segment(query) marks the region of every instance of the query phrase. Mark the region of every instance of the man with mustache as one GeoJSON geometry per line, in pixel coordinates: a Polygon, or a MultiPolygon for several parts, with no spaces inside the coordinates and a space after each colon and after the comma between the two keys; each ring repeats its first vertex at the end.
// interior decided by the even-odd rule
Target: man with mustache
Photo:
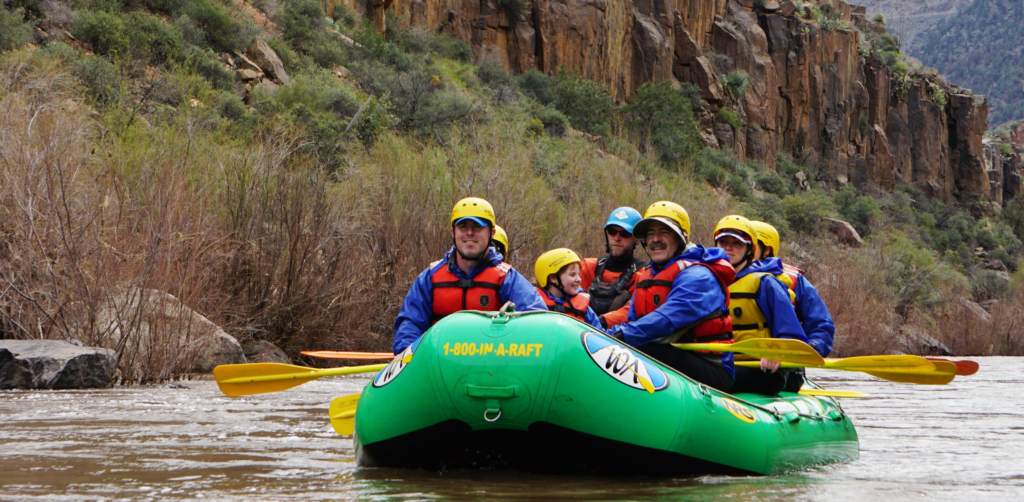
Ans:
{"type": "Polygon", "coordinates": [[[604,228],[607,254],[599,258],[588,258],[584,260],[580,271],[581,287],[590,295],[590,306],[599,317],[602,327],[606,329],[627,321],[629,309],[629,301],[635,289],[636,273],[647,264],[634,256],[636,239],[633,233],[634,227],[642,218],[639,212],[631,207],[618,207],[609,215],[604,228]]]}
{"type": "MultiPolygon", "coordinates": [[[[730,299],[729,304],[734,339],[738,342],[754,338],[787,338],[799,340],[806,343],[807,339],[797,318],[790,292],[776,276],[784,272],[780,262],[767,264],[754,260],[758,254],[756,232],[747,218],[731,214],[721,219],[715,229],[714,237],[717,246],[724,250],[736,271],[735,281],[729,286],[730,299]]],[[[735,380],[730,393],[748,392],[769,395],[776,395],[785,388],[788,371],[779,371],[781,362],[762,358],[758,368],[735,367],[735,380]]],[[[736,360],[755,360],[751,356],[737,355],[736,360]]]]}
{"type": "Polygon", "coordinates": [[[727,288],[736,273],[721,249],[698,246],[687,247],[690,230],[689,216],[680,205],[667,201],[660,201],[650,206],[634,228],[651,259],[651,263],[638,274],[636,287],[628,314],[628,321],[611,329],[610,334],[701,383],[722,390],[728,390],[732,385],[734,376],[733,357],[731,353],[685,351],[674,348],[670,343],[732,343],[732,329],[728,308],[727,288]]]}
{"type": "Polygon", "coordinates": [[[446,316],[461,310],[497,311],[509,300],[520,310],[548,310],[534,287],[521,275],[508,264],[502,262],[502,256],[489,245],[494,236],[495,216],[491,204],[481,198],[469,197],[456,202],[451,215],[451,231],[453,246],[442,259],[433,263],[417,277],[407,294],[394,326],[393,350],[396,355],[420,338],[429,327],[446,316]]]}
{"type": "MultiPolygon", "coordinates": [[[[778,231],[769,223],[758,221],[750,221],[757,233],[759,255],[758,259],[768,266],[774,267],[776,261],[783,267],[783,273],[775,276],[781,281],[796,295],[796,314],[810,345],[823,357],[828,357],[833,345],[835,326],[828,309],[815,288],[805,277],[802,270],[782,262],[779,257],[781,241],[778,231]]],[[[804,382],[802,371],[788,373],[785,391],[797,393],[804,382]]]]}

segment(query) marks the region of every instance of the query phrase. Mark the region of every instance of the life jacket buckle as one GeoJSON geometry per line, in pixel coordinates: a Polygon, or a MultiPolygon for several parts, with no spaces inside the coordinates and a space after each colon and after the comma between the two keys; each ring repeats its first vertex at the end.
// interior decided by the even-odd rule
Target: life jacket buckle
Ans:
{"type": "Polygon", "coordinates": [[[462,289],[468,289],[472,288],[472,282],[474,282],[470,279],[460,279],[458,282],[458,287],[462,289]]]}

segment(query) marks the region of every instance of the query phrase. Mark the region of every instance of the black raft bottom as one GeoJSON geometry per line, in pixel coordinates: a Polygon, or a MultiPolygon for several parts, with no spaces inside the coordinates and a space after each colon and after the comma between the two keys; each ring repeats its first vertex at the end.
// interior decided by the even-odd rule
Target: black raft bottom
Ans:
{"type": "Polygon", "coordinates": [[[598,437],[544,422],[536,422],[526,431],[502,430],[493,429],[474,432],[465,422],[450,420],[433,426],[387,440],[361,446],[358,457],[360,466],[414,468],[440,471],[454,469],[505,469],[536,473],[563,474],[575,473],[608,475],[685,476],[704,474],[757,474],[683,455],[598,437]]]}

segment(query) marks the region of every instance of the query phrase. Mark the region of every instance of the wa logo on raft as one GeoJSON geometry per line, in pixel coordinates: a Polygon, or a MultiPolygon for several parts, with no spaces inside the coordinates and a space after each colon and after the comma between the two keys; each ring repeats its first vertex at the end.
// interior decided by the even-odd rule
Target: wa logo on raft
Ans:
{"type": "Polygon", "coordinates": [[[423,337],[421,337],[409,346],[394,358],[375,378],[373,382],[373,387],[383,387],[395,379],[411,362],[411,356],[415,351],[423,337]]]}
{"type": "Polygon", "coordinates": [[[603,336],[590,332],[585,332],[582,336],[583,343],[593,361],[607,374],[622,383],[635,389],[646,390],[640,382],[640,377],[649,381],[656,391],[666,388],[669,382],[665,373],[654,364],[639,356],[631,350],[603,336]]]}

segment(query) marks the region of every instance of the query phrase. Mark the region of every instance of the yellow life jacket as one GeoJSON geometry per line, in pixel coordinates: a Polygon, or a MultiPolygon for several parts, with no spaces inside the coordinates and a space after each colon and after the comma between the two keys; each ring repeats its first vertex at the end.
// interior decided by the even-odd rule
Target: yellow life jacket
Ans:
{"type": "MultiPolygon", "coordinates": [[[[771,338],[772,334],[768,326],[766,317],[758,307],[755,299],[761,284],[762,278],[769,274],[762,272],[754,272],[736,280],[729,286],[730,296],[729,309],[733,324],[733,335],[735,342],[756,338],[771,338]]],[[[758,358],[741,354],[735,354],[735,360],[757,360],[758,358]]],[[[791,301],[795,301],[795,294],[787,288],[791,301]]]]}

